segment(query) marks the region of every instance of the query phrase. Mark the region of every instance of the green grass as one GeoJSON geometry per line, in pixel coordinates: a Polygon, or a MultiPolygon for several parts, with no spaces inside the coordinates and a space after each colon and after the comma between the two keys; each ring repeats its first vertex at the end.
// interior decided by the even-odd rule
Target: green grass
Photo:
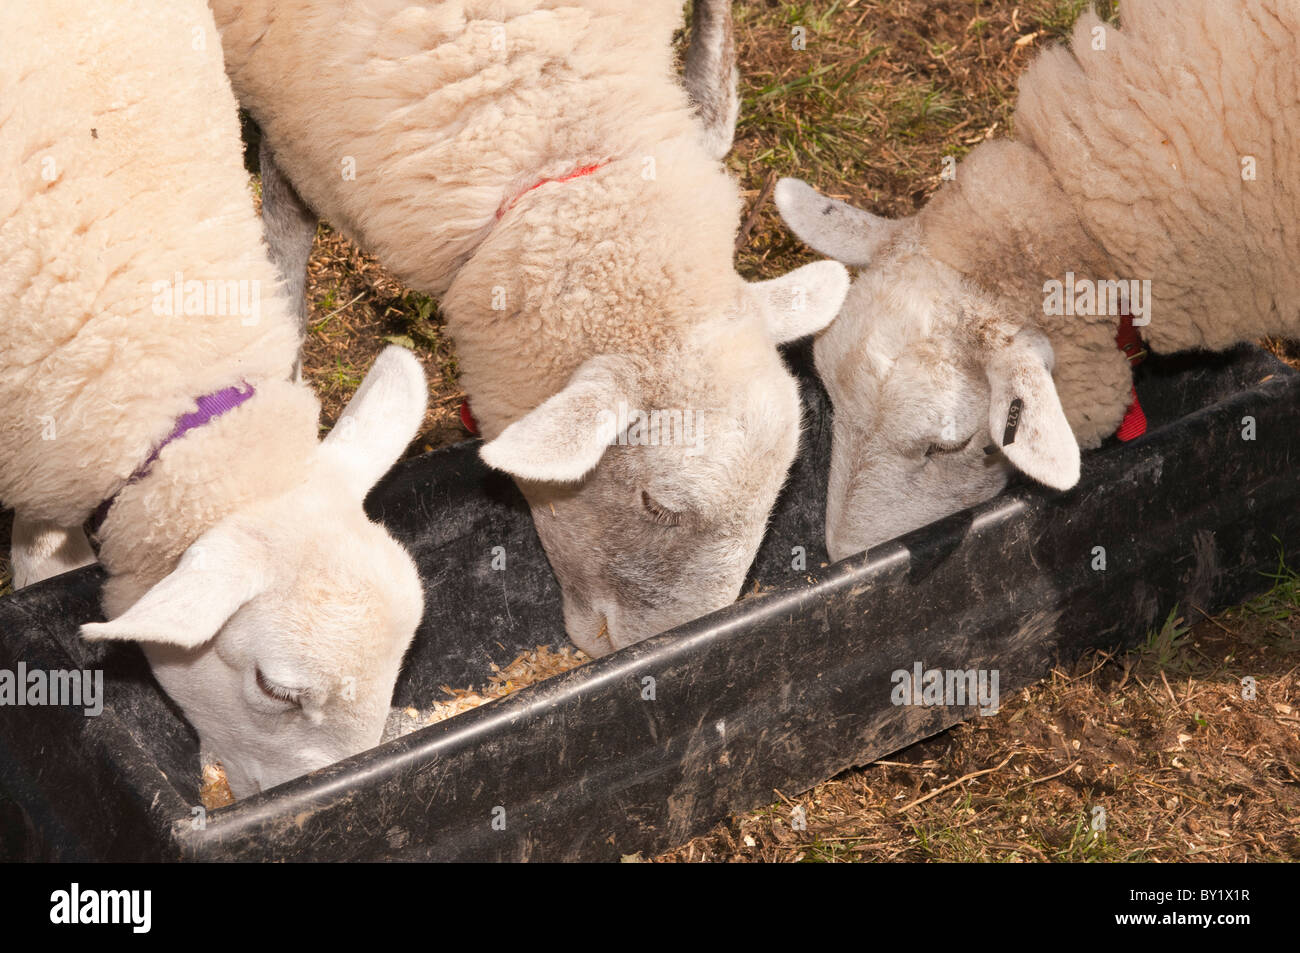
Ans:
{"type": "Polygon", "coordinates": [[[362,373],[349,363],[345,363],[342,358],[336,358],[334,367],[327,376],[326,380],[331,386],[347,388],[353,390],[360,386],[363,377],[362,373]]]}
{"type": "Polygon", "coordinates": [[[384,339],[390,342],[418,351],[436,355],[445,387],[459,389],[459,370],[456,356],[449,340],[443,332],[444,323],[435,300],[428,295],[408,290],[395,305],[390,306],[388,313],[394,315],[400,328],[398,333],[384,339]]]}
{"type": "Polygon", "coordinates": [[[744,89],[738,135],[754,128],[762,131],[769,142],[774,136],[777,142],[754,156],[759,164],[785,173],[810,159],[846,171],[877,158],[873,151],[874,114],[881,90],[878,86],[858,76],[859,70],[883,50],[876,46],[849,63],[826,63],[812,67],[808,73],[783,82],[774,81],[744,89]]]}
{"type": "Polygon", "coordinates": [[[882,156],[881,144],[906,143],[950,126],[958,112],[957,95],[931,81],[922,81],[882,84],[857,76],[858,70],[879,54],[881,48],[873,48],[845,69],[841,64],[824,64],[795,79],[756,87],[745,96],[739,129],[761,128],[770,144],[753,157],[757,163],[780,172],[822,166],[830,170],[826,178],[852,179],[863,168],[891,161],[882,156]]]}
{"type": "Polygon", "coordinates": [[[309,333],[316,334],[322,333],[334,319],[339,311],[338,300],[339,290],[334,287],[325,292],[320,301],[320,307],[328,312],[325,317],[309,326],[309,333]]]}
{"type": "Polygon", "coordinates": [[[1187,650],[1190,646],[1189,638],[1191,627],[1184,618],[1178,615],[1178,609],[1176,605],[1170,612],[1160,629],[1150,633],[1145,644],[1137,652],[1140,662],[1152,665],[1161,670],[1177,670],[1185,667],[1187,650]]]}
{"type": "MultiPolygon", "coordinates": [[[[1063,838],[1055,838],[1041,830],[1024,830],[1009,844],[1006,830],[994,833],[977,826],[976,809],[972,796],[968,794],[942,813],[948,818],[972,816],[970,821],[958,824],[913,822],[912,829],[918,847],[928,860],[965,863],[990,861],[1045,860],[1056,862],[1102,862],[1142,860],[1147,849],[1128,849],[1106,830],[1093,831],[1090,816],[1077,816],[1065,830],[1063,838]]],[[[1007,806],[1000,814],[1013,815],[1020,807],[1007,806]]],[[[1033,816],[1037,813],[1030,804],[1024,804],[1024,813],[1033,816]]]]}
{"type": "Polygon", "coordinates": [[[866,839],[839,841],[827,841],[817,836],[813,841],[803,847],[805,853],[800,863],[841,863],[853,861],[856,852],[855,845],[866,839]]]}
{"type": "Polygon", "coordinates": [[[1090,817],[1078,817],[1074,823],[1064,843],[1053,846],[1044,843],[1039,847],[1049,859],[1056,862],[1082,863],[1105,862],[1130,862],[1142,859],[1147,852],[1146,848],[1127,850],[1120,846],[1118,839],[1113,839],[1107,829],[1093,831],[1090,817]]]}
{"type": "Polygon", "coordinates": [[[1063,39],[1068,37],[1078,17],[1095,6],[1100,17],[1105,21],[1113,24],[1117,22],[1119,3],[1115,0],[1054,0],[1029,5],[1028,11],[1032,17],[1038,21],[1040,28],[1054,38],[1063,39]]]}
{"type": "Polygon", "coordinates": [[[403,333],[419,345],[435,352],[445,342],[441,332],[442,320],[439,314],[436,302],[429,296],[413,291],[409,291],[404,294],[399,303],[394,309],[403,327],[403,333]]]}
{"type": "Polygon", "coordinates": [[[932,83],[908,85],[882,90],[880,99],[888,115],[890,132],[894,138],[913,138],[931,125],[944,126],[957,111],[956,99],[953,93],[932,83]]]}
{"type": "Polygon", "coordinates": [[[1283,552],[1279,551],[1277,566],[1274,571],[1261,574],[1275,583],[1269,591],[1243,604],[1242,609],[1246,612],[1269,621],[1283,622],[1291,619],[1300,613],[1300,573],[1288,566],[1283,552]]]}
{"type": "Polygon", "coordinates": [[[844,5],[842,0],[835,0],[828,8],[818,9],[821,4],[807,3],[786,3],[782,5],[782,14],[784,21],[792,27],[800,25],[807,27],[810,33],[817,34],[828,32],[835,21],[835,17],[844,5]]]}
{"type": "MultiPolygon", "coordinates": [[[[924,854],[926,859],[947,862],[973,862],[989,860],[989,846],[980,829],[966,824],[940,823],[931,822],[928,817],[924,820],[914,821],[911,825],[919,850],[924,854]]],[[[944,810],[944,816],[962,818],[976,814],[970,790],[964,790],[958,800],[944,810]]]]}

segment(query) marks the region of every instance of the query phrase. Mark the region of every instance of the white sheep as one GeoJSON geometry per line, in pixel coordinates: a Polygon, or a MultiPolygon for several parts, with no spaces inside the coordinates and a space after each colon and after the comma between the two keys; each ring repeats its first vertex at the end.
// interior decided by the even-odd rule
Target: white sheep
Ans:
{"type": "Polygon", "coordinates": [[[980,144],[919,216],[891,222],[821,196],[798,180],[782,180],[774,196],[786,223],[814,249],[861,269],[839,317],[817,340],[814,357],[835,409],[826,531],[831,557],[843,557],[997,494],[1013,466],[1053,488],[1066,489],[1078,482],[1081,452],[1115,433],[1134,399],[1130,362],[1115,343],[1125,307],[1153,352],[1224,348],[1268,335],[1299,335],[1300,243],[1295,172],[1300,165],[1300,5],[1290,0],[1123,0],[1119,30],[1086,13],[1075,25],[1072,48],[1054,47],[1037,59],[1021,82],[1013,140],[980,144]]]}
{"type": "Polygon", "coordinates": [[[365,1],[323,8],[306,0],[212,0],[235,92],[257,120],[280,168],[304,201],[416,289],[440,296],[467,392],[485,440],[483,458],[518,479],[563,592],[567,631],[576,645],[596,656],[659,632],[735,600],[797,447],[800,415],[796,383],[782,363],[775,344],[816,331],[832,318],[847,289],[847,272],[835,262],[818,263],[776,280],[748,285],[733,271],[732,255],[741,204],[674,73],[670,38],[683,13],[678,0],[365,1]]]}
{"type": "Polygon", "coordinates": [[[427,395],[418,361],[398,348],[384,353],[326,441],[318,443],[318,402],[307,387],[288,381],[298,345],[297,330],[264,247],[242,164],[237,115],[211,14],[201,0],[50,0],[0,6],[0,11],[0,293],[0,500],[16,509],[15,574],[25,584],[89,559],[79,526],[96,513],[107,622],[82,626],[85,638],[138,641],[158,681],[196,727],[205,754],[224,761],[233,792],[241,797],[374,745],[380,738],[399,664],[422,613],[421,585],[411,558],[361,507],[364,494],[406,447],[422,417],[427,395]]]}
{"type": "MultiPolygon", "coordinates": [[[[735,53],[731,0],[693,0],[690,39],[684,58],[682,84],[699,122],[697,131],[708,154],[722,160],[731,149],[739,111],[738,76],[735,53]]],[[[306,207],[278,165],[268,137],[262,136],[259,145],[263,201],[263,218],[267,241],[305,334],[309,313],[306,297],[306,268],[319,222],[317,214],[306,207]]]]}

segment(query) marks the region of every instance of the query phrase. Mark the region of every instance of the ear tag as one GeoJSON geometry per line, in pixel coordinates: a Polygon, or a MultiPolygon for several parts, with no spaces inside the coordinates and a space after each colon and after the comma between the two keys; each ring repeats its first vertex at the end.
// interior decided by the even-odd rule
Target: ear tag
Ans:
{"type": "Polygon", "coordinates": [[[1012,400],[1009,411],[1002,441],[1002,446],[1007,446],[1013,443],[1020,423],[1024,400],[1018,397],[1012,400]]]}

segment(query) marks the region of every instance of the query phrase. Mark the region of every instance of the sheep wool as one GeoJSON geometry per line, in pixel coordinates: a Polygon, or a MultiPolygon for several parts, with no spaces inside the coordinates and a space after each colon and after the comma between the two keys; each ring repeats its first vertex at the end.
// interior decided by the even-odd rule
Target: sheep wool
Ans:
{"type": "Polygon", "coordinates": [[[45,0],[0,5],[0,264],[0,497],[26,517],[75,528],[123,485],[199,396],[246,381],[258,389],[253,400],[163,450],[148,482],[123,489],[102,528],[101,558],[111,573],[105,608],[121,609],[173,567],[182,550],[204,530],[251,499],[267,498],[300,477],[316,441],[318,406],[308,388],[288,383],[297,350],[296,333],[267,255],[242,164],[236,105],[223,69],[219,37],[210,13],[201,0],[45,0]]]}
{"type": "Polygon", "coordinates": [[[697,321],[738,300],[742,286],[730,263],[741,203],[737,187],[700,143],[697,123],[674,69],[670,38],[682,15],[681,1],[456,0],[418,4],[395,0],[324,6],[301,0],[213,0],[233,88],[275,145],[276,155],[305,202],[415,288],[439,296],[479,424],[486,440],[560,389],[585,358],[608,351],[647,356],[665,353],[697,321]]]}
{"type": "MultiPolygon", "coordinates": [[[[1291,0],[1124,0],[1119,30],[1087,12],[1076,22],[1070,47],[1053,47],[1036,59],[1021,81],[1015,118],[1016,140],[982,144],[960,165],[956,178],[921,214],[921,226],[930,252],[984,286],[1021,302],[1045,302],[1046,281],[1078,279],[1150,282],[1149,324],[1139,329],[1153,350],[1222,349],[1266,335],[1300,336],[1300,232],[1294,226],[1300,212],[1300,5],[1291,0]]],[[[1129,401],[1129,367],[1115,347],[1115,318],[1110,315],[1043,315],[1039,319],[1055,347],[1057,388],[1080,445],[1092,447],[1115,430],[1129,401]]]]}

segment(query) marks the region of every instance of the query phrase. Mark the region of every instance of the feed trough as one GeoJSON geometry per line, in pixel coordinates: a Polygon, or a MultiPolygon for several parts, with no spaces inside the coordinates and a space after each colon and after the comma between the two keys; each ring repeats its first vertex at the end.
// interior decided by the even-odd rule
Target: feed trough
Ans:
{"type": "MultiPolygon", "coordinates": [[[[808,374],[806,347],[789,356],[805,376],[806,442],[739,602],[682,627],[220,810],[200,812],[197,738],[155,684],[134,645],[83,645],[75,627],[98,616],[99,570],[80,570],[0,600],[0,669],[104,669],[106,700],[99,718],[70,707],[0,708],[0,823],[10,854],[44,858],[189,859],[609,860],[677,845],[735,811],[771,802],[774,789],[796,793],[853,765],[868,763],[977,714],[975,705],[895,705],[893,672],[923,668],[996,671],[1003,697],[1090,648],[1140,640],[1173,610],[1213,612],[1265,589],[1280,548],[1300,550],[1296,463],[1300,456],[1300,375],[1260,350],[1147,362],[1138,374],[1151,432],[1131,444],[1111,442],[1086,456],[1081,483],[1065,495],[1017,482],[998,498],[829,566],[821,538],[830,432],[826,398],[808,374]]],[[[508,478],[485,470],[468,442],[401,463],[373,492],[367,505],[412,549],[426,583],[426,615],[397,688],[395,704],[424,706],[441,696],[440,687],[482,685],[490,669],[537,645],[565,645],[558,593],[521,498],[508,478]]]]}

